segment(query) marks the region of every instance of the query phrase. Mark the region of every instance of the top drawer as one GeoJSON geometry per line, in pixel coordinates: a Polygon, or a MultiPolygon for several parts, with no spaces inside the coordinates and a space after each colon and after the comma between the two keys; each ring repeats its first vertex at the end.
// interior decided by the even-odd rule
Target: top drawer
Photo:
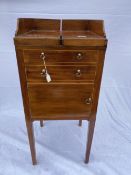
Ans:
{"type": "Polygon", "coordinates": [[[72,51],[66,50],[46,50],[42,51],[41,49],[27,49],[25,50],[24,51],[24,59],[25,65],[39,65],[43,64],[43,61],[41,57],[41,54],[44,54],[46,63],[48,65],[62,63],[86,63],[84,62],[91,63],[96,63],[97,61],[98,55],[98,51],[96,50],[70,50],[72,51]]]}

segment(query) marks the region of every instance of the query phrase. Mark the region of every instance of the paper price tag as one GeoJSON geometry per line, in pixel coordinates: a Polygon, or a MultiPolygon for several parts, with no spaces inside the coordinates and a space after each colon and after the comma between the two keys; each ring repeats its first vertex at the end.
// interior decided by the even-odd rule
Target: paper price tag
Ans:
{"type": "Polygon", "coordinates": [[[51,82],[51,77],[47,72],[46,74],[46,78],[47,82],[51,82]]]}

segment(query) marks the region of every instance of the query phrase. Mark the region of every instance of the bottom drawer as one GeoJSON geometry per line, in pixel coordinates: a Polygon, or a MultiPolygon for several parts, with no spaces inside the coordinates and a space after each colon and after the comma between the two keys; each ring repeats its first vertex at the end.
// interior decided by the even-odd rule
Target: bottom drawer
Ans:
{"type": "Polygon", "coordinates": [[[32,119],[47,119],[45,120],[54,119],[71,119],[75,120],[76,119],[83,118],[88,119],[91,111],[91,108],[93,100],[93,85],[85,84],[45,84],[43,85],[32,85],[28,87],[29,102],[30,106],[32,119]]]}

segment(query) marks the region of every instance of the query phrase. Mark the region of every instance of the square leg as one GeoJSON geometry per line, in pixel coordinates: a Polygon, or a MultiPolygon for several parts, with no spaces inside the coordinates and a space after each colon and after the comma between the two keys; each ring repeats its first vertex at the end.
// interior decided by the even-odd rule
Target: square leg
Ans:
{"type": "Polygon", "coordinates": [[[34,133],[33,126],[33,122],[31,121],[26,121],[26,125],[27,129],[29,142],[30,148],[32,159],[32,164],[35,165],[37,164],[36,155],[35,144],[34,133]]]}
{"type": "Polygon", "coordinates": [[[93,121],[89,121],[88,132],[88,136],[86,148],[85,161],[85,163],[88,163],[89,161],[89,159],[91,148],[93,137],[95,124],[95,120],[93,121]]]}
{"type": "Polygon", "coordinates": [[[82,126],[82,120],[79,120],[79,126],[82,126]]]}
{"type": "Polygon", "coordinates": [[[40,120],[40,126],[43,127],[44,125],[43,120],[40,120]]]}

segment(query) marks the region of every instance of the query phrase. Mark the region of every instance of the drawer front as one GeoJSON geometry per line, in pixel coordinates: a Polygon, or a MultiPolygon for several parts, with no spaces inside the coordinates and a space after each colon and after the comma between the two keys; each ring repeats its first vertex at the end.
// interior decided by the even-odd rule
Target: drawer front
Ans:
{"type": "MultiPolygon", "coordinates": [[[[96,73],[96,65],[82,66],[72,66],[70,65],[66,66],[60,65],[54,66],[55,65],[51,66],[47,66],[48,73],[50,74],[52,82],[63,81],[73,82],[74,81],[90,81],[94,82],[96,73]]],[[[36,82],[40,83],[41,82],[46,82],[46,75],[45,71],[44,66],[31,66],[26,68],[27,81],[30,82],[34,83],[36,82]]]]}
{"type": "Polygon", "coordinates": [[[51,64],[56,64],[60,62],[63,63],[80,63],[85,62],[96,63],[98,57],[97,50],[77,50],[69,51],[47,50],[43,51],[39,49],[34,49],[30,50],[28,49],[24,50],[24,59],[25,65],[39,65],[43,64],[43,61],[41,55],[43,53],[45,58],[46,64],[50,65],[51,64]]]}
{"type": "Polygon", "coordinates": [[[28,87],[29,100],[31,112],[31,115],[33,119],[44,119],[48,118],[52,119],[57,117],[57,120],[60,116],[60,120],[63,116],[63,119],[67,119],[65,118],[71,119],[72,116],[75,120],[75,118],[80,117],[79,118],[84,116],[88,118],[91,111],[91,108],[93,100],[93,95],[92,97],[93,89],[93,85],[85,84],[53,84],[55,85],[50,84],[46,84],[44,85],[33,85],[28,87]]]}

